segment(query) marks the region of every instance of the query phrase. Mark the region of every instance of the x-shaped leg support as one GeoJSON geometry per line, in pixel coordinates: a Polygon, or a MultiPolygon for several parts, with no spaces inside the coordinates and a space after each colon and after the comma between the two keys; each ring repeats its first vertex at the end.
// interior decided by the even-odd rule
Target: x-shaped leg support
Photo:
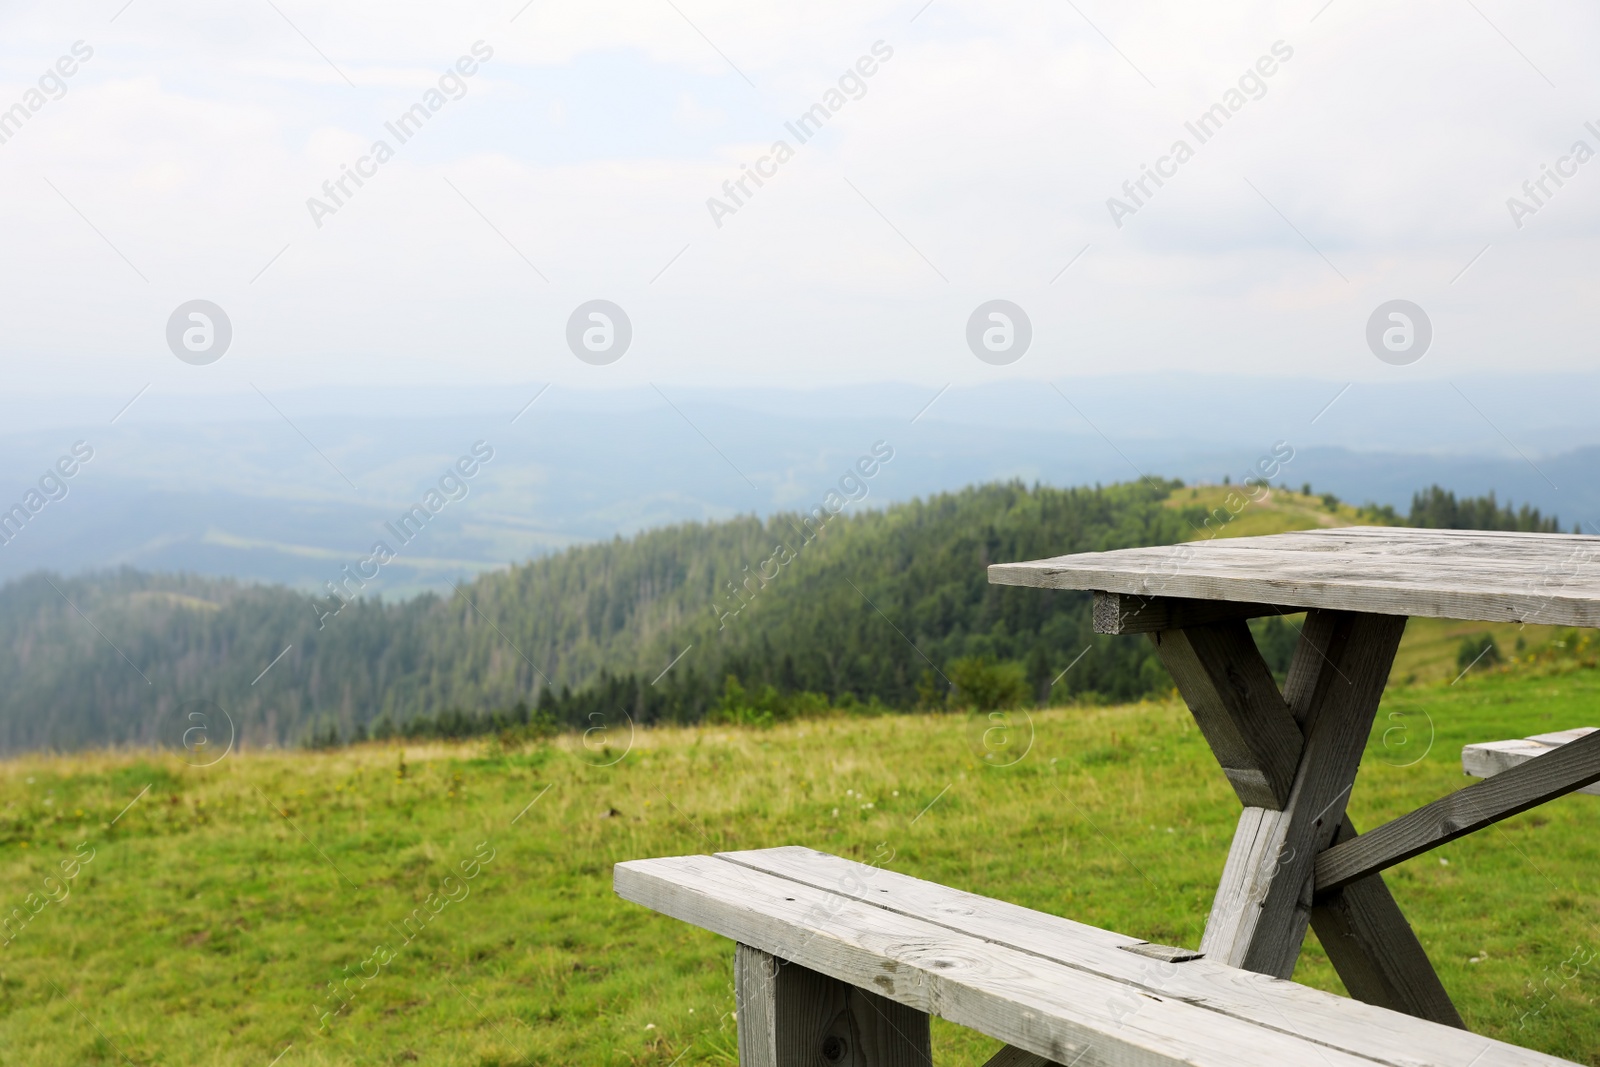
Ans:
{"type": "Polygon", "coordinates": [[[1209,958],[1282,978],[1291,977],[1309,922],[1349,991],[1357,999],[1460,1028],[1465,1026],[1379,873],[1367,875],[1313,900],[1316,858],[1332,845],[1357,836],[1344,811],[1405,623],[1404,617],[1316,610],[1309,612],[1284,689],[1281,694],[1242,617],[1153,632],[1149,636],[1244,806],[1200,947],[1209,958]]]}

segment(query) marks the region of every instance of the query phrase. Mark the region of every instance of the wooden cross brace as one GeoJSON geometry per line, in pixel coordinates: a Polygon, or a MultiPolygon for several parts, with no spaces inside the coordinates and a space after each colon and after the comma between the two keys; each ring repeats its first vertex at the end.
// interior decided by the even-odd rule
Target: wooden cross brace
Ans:
{"type": "Polygon", "coordinates": [[[1404,616],[1311,609],[1281,694],[1249,633],[1246,618],[1292,611],[1265,605],[1096,593],[1093,622],[1101,633],[1147,633],[1244,807],[1200,947],[1209,958],[1283,978],[1291,977],[1309,922],[1354,998],[1453,1026],[1465,1026],[1379,873],[1397,863],[1600,779],[1600,731],[1423,807],[1359,836],[1344,811],[1405,623],[1404,616]]]}
{"type": "Polygon", "coordinates": [[[1347,988],[1357,999],[1457,1027],[1465,1026],[1377,869],[1362,872],[1315,896],[1317,857],[1332,847],[1358,838],[1344,811],[1405,623],[1405,617],[1313,609],[1308,614],[1281,694],[1242,617],[1150,632],[1150,637],[1244,807],[1200,946],[1208,958],[1286,979],[1292,975],[1309,923],[1347,988]]]}

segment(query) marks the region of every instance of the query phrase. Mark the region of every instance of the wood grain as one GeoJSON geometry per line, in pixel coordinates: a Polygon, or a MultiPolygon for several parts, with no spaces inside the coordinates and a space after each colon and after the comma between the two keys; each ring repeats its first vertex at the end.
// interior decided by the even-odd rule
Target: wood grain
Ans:
{"type": "Polygon", "coordinates": [[[1289,799],[1304,740],[1244,620],[1236,620],[1149,635],[1153,644],[1243,805],[1281,810],[1289,799]]]}
{"type": "Polygon", "coordinates": [[[1322,853],[1315,862],[1316,893],[1325,893],[1575,790],[1600,781],[1600,732],[1595,732],[1484,781],[1462,789],[1322,853]]]}
{"type": "MultiPolygon", "coordinates": [[[[1371,1067],[1372,1060],[1160,994],[1144,993],[1018,949],[989,944],[965,934],[790,881],[760,874],[713,857],[690,856],[616,864],[615,885],[621,896],[855,986],[874,990],[902,1004],[974,1029],[1057,1063],[1137,1065],[1144,1067],[1267,1067],[1316,1062],[1332,1067],[1371,1067]]],[[[1409,1026],[1426,1027],[1431,1024],[1407,1019],[1409,1026]]],[[[1523,1061],[1550,1064],[1549,1058],[1523,1061]]]]}
{"type": "Polygon", "coordinates": [[[1049,588],[1091,590],[1147,597],[1171,597],[1412,616],[1600,627],[1600,538],[1580,535],[1355,527],[1238,538],[1220,538],[1177,545],[1116,550],[989,566],[990,583],[1049,588]]]}
{"type": "Polygon", "coordinates": [[[1105,634],[1142,634],[1255,617],[1291,613],[1295,610],[1261,604],[1236,603],[1228,601],[1141,596],[1106,592],[1094,592],[1092,619],[1095,632],[1105,634]]]}
{"type": "Polygon", "coordinates": [[[1316,858],[1331,842],[1344,817],[1344,810],[1406,620],[1371,614],[1310,611],[1290,674],[1287,695],[1293,717],[1304,724],[1305,741],[1290,796],[1282,811],[1247,806],[1241,818],[1199,949],[1210,959],[1282,978],[1292,975],[1310,918],[1311,881],[1316,858]]]}
{"type": "Polygon", "coordinates": [[[1182,962],[1166,962],[1134,954],[1145,943],[1140,939],[801,847],[786,847],[724,854],[719,858],[814,889],[831,891],[882,911],[917,919],[995,945],[1015,949],[1153,995],[1210,1008],[1268,1028],[1288,1030],[1320,1045],[1331,1045],[1385,1063],[1447,1062],[1459,1066],[1484,1053],[1477,1067],[1513,1062],[1500,1058],[1522,1052],[1485,1051],[1485,1040],[1462,1031],[1420,1024],[1406,1015],[1200,958],[1182,962]]]}
{"type": "Polygon", "coordinates": [[[735,986],[740,1064],[746,1067],[932,1067],[928,1015],[741,943],[735,955],[735,986]]]}
{"type": "MultiPolygon", "coordinates": [[[[1153,634],[1157,647],[1170,646],[1163,658],[1245,807],[1257,809],[1243,817],[1213,910],[1213,943],[1242,936],[1236,912],[1265,900],[1265,882],[1276,875],[1289,827],[1262,814],[1284,806],[1276,797],[1258,800],[1241,785],[1268,781],[1272,760],[1279,760],[1274,778],[1292,780],[1302,747],[1302,726],[1317,705],[1318,688],[1338,676],[1327,668],[1340,640],[1339,614],[1320,613],[1308,619],[1286,685],[1294,706],[1287,706],[1269,677],[1254,684],[1258,695],[1254,718],[1267,721],[1287,739],[1250,746],[1238,734],[1269,736],[1247,725],[1244,716],[1219,713],[1216,708],[1244,703],[1225,694],[1243,687],[1225,664],[1260,660],[1247,629],[1239,622],[1227,642],[1194,640],[1186,634],[1153,634]],[[1208,722],[1220,717],[1234,726],[1234,732],[1208,722]]],[[[1359,880],[1311,911],[1310,920],[1346,987],[1357,999],[1448,1025],[1465,1027],[1426,955],[1380,875],[1359,880]]],[[[1347,818],[1336,834],[1354,837],[1347,818]]]]}
{"type": "MultiPolygon", "coordinates": [[[[1350,995],[1359,1000],[1464,1030],[1466,1025],[1438,977],[1423,948],[1380,875],[1375,874],[1353,882],[1313,905],[1309,922],[1350,995]]],[[[1358,836],[1347,816],[1336,835],[1335,844],[1358,836]]]]}

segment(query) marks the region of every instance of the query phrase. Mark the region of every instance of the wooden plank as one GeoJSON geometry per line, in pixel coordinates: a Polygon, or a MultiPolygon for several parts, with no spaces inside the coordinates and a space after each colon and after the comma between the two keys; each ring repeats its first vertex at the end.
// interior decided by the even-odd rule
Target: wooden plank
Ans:
{"type": "Polygon", "coordinates": [[[781,960],[744,944],[737,944],[735,952],[735,1013],[740,1064],[744,1067],[774,1067],[780,1060],[777,1012],[779,1002],[778,983],[781,960]]]}
{"type": "Polygon", "coordinates": [[[1263,604],[1248,604],[1225,601],[1135,595],[1096,591],[1094,595],[1092,614],[1093,629],[1098,633],[1118,635],[1151,633],[1240,619],[1290,613],[1294,610],[1263,604]]]}
{"type": "Polygon", "coordinates": [[[1316,890],[1319,894],[1342,886],[1589,784],[1600,782],[1600,733],[1594,733],[1479,783],[1471,785],[1324,852],[1315,860],[1316,890]]]}
{"type": "MultiPolygon", "coordinates": [[[[1355,881],[1313,905],[1310,920],[1313,929],[1352,998],[1464,1030],[1466,1026],[1434,970],[1424,950],[1381,877],[1377,874],[1355,881]]],[[[1335,844],[1356,837],[1356,832],[1347,816],[1336,833],[1335,844]]]]}
{"type": "MultiPolygon", "coordinates": [[[[1477,777],[1488,778],[1545,754],[1557,747],[1595,731],[1596,727],[1581,727],[1532,736],[1527,738],[1471,744],[1464,746],[1462,752],[1463,773],[1477,777]]],[[[1574,791],[1590,795],[1600,795],[1600,784],[1593,784],[1574,791]]]]}
{"type": "Polygon", "coordinates": [[[987,569],[991,583],[1148,596],[1158,596],[1396,615],[1600,627],[1600,538],[1577,535],[1355,527],[1240,538],[1218,538],[1179,545],[1117,550],[992,565],[987,569]]]}
{"type": "Polygon", "coordinates": [[[1238,796],[1244,805],[1281,811],[1288,799],[1304,741],[1244,621],[1237,620],[1149,635],[1153,644],[1238,796]]]}
{"type": "Polygon", "coordinates": [[[1344,809],[1406,620],[1378,615],[1314,611],[1307,616],[1285,694],[1295,720],[1305,723],[1305,744],[1289,798],[1282,811],[1247,806],[1242,815],[1199,949],[1211,959],[1282,978],[1292,975],[1310,918],[1310,885],[1316,856],[1327,848],[1344,818],[1344,809]]]}
{"type": "Polygon", "coordinates": [[[1476,1067],[1501,1067],[1531,1053],[1510,1046],[1485,1051],[1483,1039],[1461,1031],[1422,1024],[1408,1016],[1263,975],[1242,971],[1205,958],[1166,963],[1134,954],[1146,942],[1082,923],[800,847],[781,848],[722,854],[723,859],[817,889],[849,886],[837,891],[861,903],[1024,952],[1126,985],[1138,993],[1182,1000],[1270,1028],[1287,1029],[1319,1045],[1339,1047],[1382,1063],[1413,1064],[1437,1061],[1462,1065],[1483,1054],[1476,1067]]]}
{"type": "Polygon", "coordinates": [[[1328,664],[1335,651],[1334,644],[1338,629],[1336,623],[1343,616],[1333,613],[1308,614],[1302,625],[1283,688],[1284,700],[1297,727],[1304,733],[1308,719],[1315,704],[1318,691],[1328,674],[1328,664]]]}
{"type": "MultiPolygon", "coordinates": [[[[1055,1063],[1131,1067],[1273,1067],[1314,1062],[1331,1067],[1372,1067],[1373,1060],[1165,995],[1135,989],[1019,949],[988,943],[976,937],[712,857],[689,856],[617,863],[613,880],[620,896],[855,986],[871,989],[892,1000],[977,1030],[1055,1063]]],[[[1403,1067],[1446,1063],[1435,1058],[1406,1059],[1403,1067]]],[[[1394,1016],[1412,1027],[1431,1027],[1427,1022],[1394,1016]]],[[[1549,1064],[1561,1062],[1544,1058],[1510,1062],[1549,1064]]],[[[1403,1066],[1391,1057],[1377,1062],[1403,1066]]]]}
{"type": "Polygon", "coordinates": [[[755,1067],[932,1067],[929,1016],[903,1005],[740,943],[735,956],[735,987],[740,1065],[755,1067]]]}

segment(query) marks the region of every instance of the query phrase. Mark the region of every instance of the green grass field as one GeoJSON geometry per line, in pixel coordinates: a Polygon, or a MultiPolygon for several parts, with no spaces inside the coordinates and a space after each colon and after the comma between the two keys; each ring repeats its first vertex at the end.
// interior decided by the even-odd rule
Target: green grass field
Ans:
{"type": "MultiPolygon", "coordinates": [[[[0,1065],[303,1065],[734,1064],[730,943],[616,899],[609,888],[611,863],[627,858],[800,843],[1164,943],[1196,945],[1237,813],[1237,803],[1180,703],[1036,711],[1012,741],[1027,754],[1009,767],[985,765],[970,720],[962,715],[829,717],[761,729],[672,728],[502,751],[497,744],[234,754],[205,769],[165,753],[23,757],[0,765],[0,915],[14,915],[0,959],[0,1065]],[[353,998],[343,1003],[328,985],[355,975],[353,998]]],[[[1589,1064],[1600,1064],[1596,995],[1600,798],[1576,795],[1404,864],[1387,875],[1472,1029],[1589,1064]]],[[[1365,828],[1462,785],[1461,744],[1597,722],[1600,671],[1486,673],[1392,690],[1379,716],[1350,811],[1365,828]]],[[[993,1042],[936,1022],[935,1051],[940,1064],[980,1064],[993,1042]]],[[[1334,991],[1340,986],[1313,939],[1295,978],[1334,991]]]]}

